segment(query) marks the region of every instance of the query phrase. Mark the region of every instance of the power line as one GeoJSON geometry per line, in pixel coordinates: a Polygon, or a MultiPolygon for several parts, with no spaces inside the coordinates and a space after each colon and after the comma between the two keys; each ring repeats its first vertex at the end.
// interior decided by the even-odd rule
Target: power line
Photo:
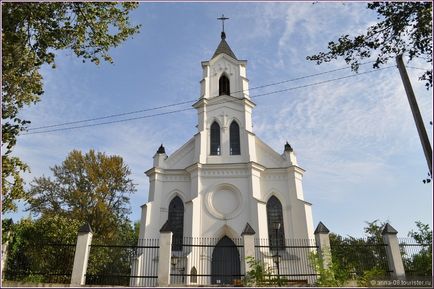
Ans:
{"type": "MultiPolygon", "coordinates": [[[[99,126],[101,125],[117,123],[129,121],[154,117],[157,116],[166,115],[185,111],[195,109],[190,107],[191,108],[186,108],[172,111],[154,114],[143,116],[110,121],[106,122],[76,126],[71,127],[48,130],[39,131],[20,134],[22,135],[26,135],[46,133],[59,131],[63,131],[81,128],[99,126]]],[[[394,65],[389,66],[373,70],[345,76],[308,84],[288,88],[251,96],[251,98],[256,98],[268,95],[299,89],[308,87],[315,86],[339,80],[346,79],[376,72],[394,67],[394,65]]],[[[235,102],[242,99],[236,98],[232,100],[226,100],[208,105],[211,106],[228,102],[235,102]]]]}
{"type": "MultiPolygon", "coordinates": [[[[122,116],[134,114],[166,108],[172,107],[194,102],[198,99],[193,99],[185,101],[171,104],[155,107],[144,109],[127,112],[98,117],[80,120],[61,123],[59,124],[48,125],[31,128],[28,129],[28,131],[31,131],[56,127],[69,125],[81,123],[105,119],[122,116]]],[[[272,86],[304,79],[336,72],[342,70],[348,69],[348,67],[342,67],[344,68],[339,68],[323,72],[312,74],[291,79],[272,83],[259,86],[247,89],[239,90],[231,93],[233,94],[242,93],[247,90],[251,91],[254,90],[272,86]]],[[[365,62],[360,64],[360,66],[374,62],[375,61],[365,62]]]]}

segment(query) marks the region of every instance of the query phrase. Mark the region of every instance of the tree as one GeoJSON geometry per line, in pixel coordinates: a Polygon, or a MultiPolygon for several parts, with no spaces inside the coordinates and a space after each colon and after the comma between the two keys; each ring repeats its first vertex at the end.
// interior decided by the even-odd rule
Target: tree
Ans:
{"type": "Polygon", "coordinates": [[[12,150],[16,143],[18,134],[25,130],[30,121],[21,119],[18,114],[23,107],[38,102],[43,92],[43,80],[39,71],[42,65],[47,64],[55,68],[55,52],[67,48],[84,61],[89,60],[97,65],[102,60],[110,62],[114,61],[108,53],[111,48],[117,46],[139,31],[139,25],[132,26],[129,21],[129,12],[137,7],[138,3],[92,2],[83,3],[75,2],[69,2],[53,3],[2,3],[2,154],[2,192],[3,198],[2,213],[17,210],[13,200],[29,198],[25,192],[23,186],[22,172],[28,170],[27,165],[18,158],[11,156],[12,150]]]}
{"type": "Polygon", "coordinates": [[[37,220],[33,220],[29,218],[22,219],[16,224],[12,224],[10,241],[8,245],[7,263],[5,272],[5,279],[10,280],[20,280],[38,282],[45,282],[68,283],[72,269],[74,257],[75,245],[77,237],[77,232],[80,225],[79,221],[60,216],[52,216],[48,217],[43,217],[37,220]]]}
{"type": "Polygon", "coordinates": [[[404,251],[404,264],[406,271],[410,272],[418,276],[432,276],[432,231],[428,224],[424,224],[419,221],[415,222],[418,229],[417,231],[410,231],[408,236],[413,238],[419,246],[420,250],[412,256],[406,256],[404,251]]]}
{"type": "Polygon", "coordinates": [[[48,216],[61,216],[80,221],[80,223],[89,223],[97,238],[103,237],[107,241],[116,239],[119,228],[129,223],[128,216],[130,212],[129,201],[129,195],[136,191],[135,186],[129,178],[130,172],[128,167],[120,156],[109,156],[103,153],[91,150],[85,154],[80,151],[75,150],[70,153],[62,164],[50,168],[54,175],[54,179],[43,176],[32,180],[30,192],[29,210],[36,215],[48,216]]]}
{"type": "MultiPolygon", "coordinates": [[[[432,2],[374,2],[367,4],[367,8],[377,12],[377,18],[380,22],[369,27],[366,33],[350,38],[350,35],[343,35],[336,42],[332,41],[328,43],[328,52],[321,52],[315,55],[307,56],[308,60],[315,61],[319,64],[332,61],[340,57],[344,58],[347,64],[350,64],[352,69],[357,72],[361,60],[372,57],[376,57],[373,67],[378,68],[392,59],[394,60],[397,55],[407,53],[410,61],[416,58],[423,58],[431,67],[432,63],[432,2]]],[[[427,89],[432,87],[432,70],[426,70],[419,78],[425,81],[427,89]]]]}

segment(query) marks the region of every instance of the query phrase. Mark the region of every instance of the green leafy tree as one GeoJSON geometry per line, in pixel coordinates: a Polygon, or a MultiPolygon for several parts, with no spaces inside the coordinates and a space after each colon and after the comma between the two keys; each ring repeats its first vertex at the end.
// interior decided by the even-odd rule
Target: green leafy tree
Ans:
{"type": "Polygon", "coordinates": [[[8,247],[7,262],[5,276],[6,280],[19,280],[35,282],[69,282],[69,276],[72,270],[77,232],[80,225],[79,221],[60,216],[51,216],[49,217],[43,217],[35,221],[28,218],[22,220],[18,223],[12,225],[10,241],[8,247]],[[51,279],[55,276],[55,280],[51,279]]]}
{"type": "MultiPolygon", "coordinates": [[[[432,2],[374,2],[367,4],[367,8],[376,12],[379,22],[371,26],[367,29],[366,33],[352,37],[349,35],[343,35],[336,41],[329,42],[328,47],[328,51],[307,57],[308,60],[314,61],[318,64],[325,62],[329,62],[338,58],[342,58],[349,64],[354,71],[358,70],[361,60],[374,57],[375,61],[372,67],[377,68],[399,55],[406,53],[411,61],[416,58],[424,59],[431,67],[432,63],[432,2]]],[[[432,70],[426,70],[419,78],[425,81],[427,89],[432,86],[432,70]]]]}
{"type": "Polygon", "coordinates": [[[119,229],[123,226],[129,226],[128,214],[130,213],[129,196],[136,191],[135,186],[130,178],[130,171],[128,167],[120,156],[109,156],[103,153],[91,150],[84,155],[81,151],[73,150],[62,163],[51,168],[54,178],[44,177],[35,178],[31,185],[30,193],[31,197],[29,210],[36,215],[48,216],[61,216],[76,220],[82,224],[89,223],[94,232],[96,238],[103,239],[107,242],[111,240],[116,241],[119,236],[119,229]]]}
{"type": "Polygon", "coordinates": [[[20,110],[24,107],[38,102],[43,92],[43,80],[39,70],[45,63],[55,68],[55,53],[59,50],[68,49],[84,61],[88,60],[98,65],[101,60],[109,62],[113,61],[108,52],[113,47],[117,46],[139,31],[139,26],[131,25],[129,21],[129,12],[138,7],[137,3],[94,2],[24,3],[10,3],[2,3],[2,198],[2,213],[16,210],[15,200],[28,198],[23,186],[22,172],[28,170],[28,166],[18,158],[11,155],[19,134],[24,131],[30,122],[19,117],[20,110]]]}
{"type": "Polygon", "coordinates": [[[367,222],[367,225],[364,229],[367,238],[343,237],[337,234],[330,233],[330,240],[332,259],[341,272],[346,272],[354,277],[362,277],[365,271],[375,269],[386,271],[387,269],[387,259],[381,233],[385,223],[378,220],[375,220],[371,222],[367,222]]]}
{"type": "Polygon", "coordinates": [[[413,238],[420,247],[420,249],[417,253],[412,256],[408,256],[404,254],[404,264],[406,271],[417,276],[432,276],[432,231],[429,225],[418,221],[416,223],[417,231],[413,231],[409,232],[408,236],[413,238]]]}

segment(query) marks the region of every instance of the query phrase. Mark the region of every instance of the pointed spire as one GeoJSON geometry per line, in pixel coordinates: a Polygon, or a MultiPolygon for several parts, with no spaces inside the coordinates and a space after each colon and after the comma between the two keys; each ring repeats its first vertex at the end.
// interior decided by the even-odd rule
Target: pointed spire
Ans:
{"type": "Polygon", "coordinates": [[[93,232],[91,228],[89,223],[87,223],[85,224],[79,228],[78,233],[91,233],[93,232]]]}
{"type": "Polygon", "coordinates": [[[226,35],[224,29],[224,21],[229,19],[222,14],[222,15],[219,19],[218,17],[217,19],[222,21],[222,28],[221,37],[221,41],[216,50],[214,54],[211,59],[215,58],[217,56],[222,53],[227,55],[235,59],[237,59],[235,55],[229,46],[225,39],[226,39],[226,35]]]}
{"type": "Polygon", "coordinates": [[[385,225],[383,230],[382,231],[382,235],[389,234],[396,234],[398,233],[396,229],[392,227],[389,223],[385,223],[387,224],[385,225]]]}
{"type": "Polygon", "coordinates": [[[242,233],[241,232],[242,237],[244,235],[254,235],[255,233],[254,229],[251,227],[249,223],[246,223],[246,225],[242,233]]]}
{"type": "Polygon", "coordinates": [[[323,233],[329,234],[328,233],[330,232],[328,228],[321,222],[320,221],[317,227],[314,232],[314,234],[323,233]]]}
{"type": "Polygon", "coordinates": [[[172,232],[172,229],[170,227],[169,220],[167,220],[161,228],[160,231],[160,233],[167,232],[172,232]]]}
{"type": "Polygon", "coordinates": [[[287,152],[293,152],[293,148],[291,146],[287,141],[284,147],[284,151],[287,152]]]}
{"type": "Polygon", "coordinates": [[[163,145],[162,143],[157,151],[157,154],[164,154],[165,153],[165,149],[163,145]]]}

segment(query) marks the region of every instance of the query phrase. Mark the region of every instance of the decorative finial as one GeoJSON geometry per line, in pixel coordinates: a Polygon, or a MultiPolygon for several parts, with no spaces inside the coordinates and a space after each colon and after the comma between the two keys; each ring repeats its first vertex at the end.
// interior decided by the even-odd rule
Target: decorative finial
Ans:
{"type": "Polygon", "coordinates": [[[158,154],[164,154],[165,153],[165,149],[163,145],[161,144],[158,150],[157,151],[158,154]]]}
{"type": "Polygon", "coordinates": [[[293,152],[293,150],[291,146],[287,141],[284,147],[285,152],[286,151],[293,152]]]}
{"type": "Polygon", "coordinates": [[[223,39],[227,38],[226,37],[224,30],[224,21],[230,19],[226,17],[225,17],[223,13],[222,15],[219,19],[218,17],[217,19],[222,21],[222,27],[221,38],[223,39]]]}

